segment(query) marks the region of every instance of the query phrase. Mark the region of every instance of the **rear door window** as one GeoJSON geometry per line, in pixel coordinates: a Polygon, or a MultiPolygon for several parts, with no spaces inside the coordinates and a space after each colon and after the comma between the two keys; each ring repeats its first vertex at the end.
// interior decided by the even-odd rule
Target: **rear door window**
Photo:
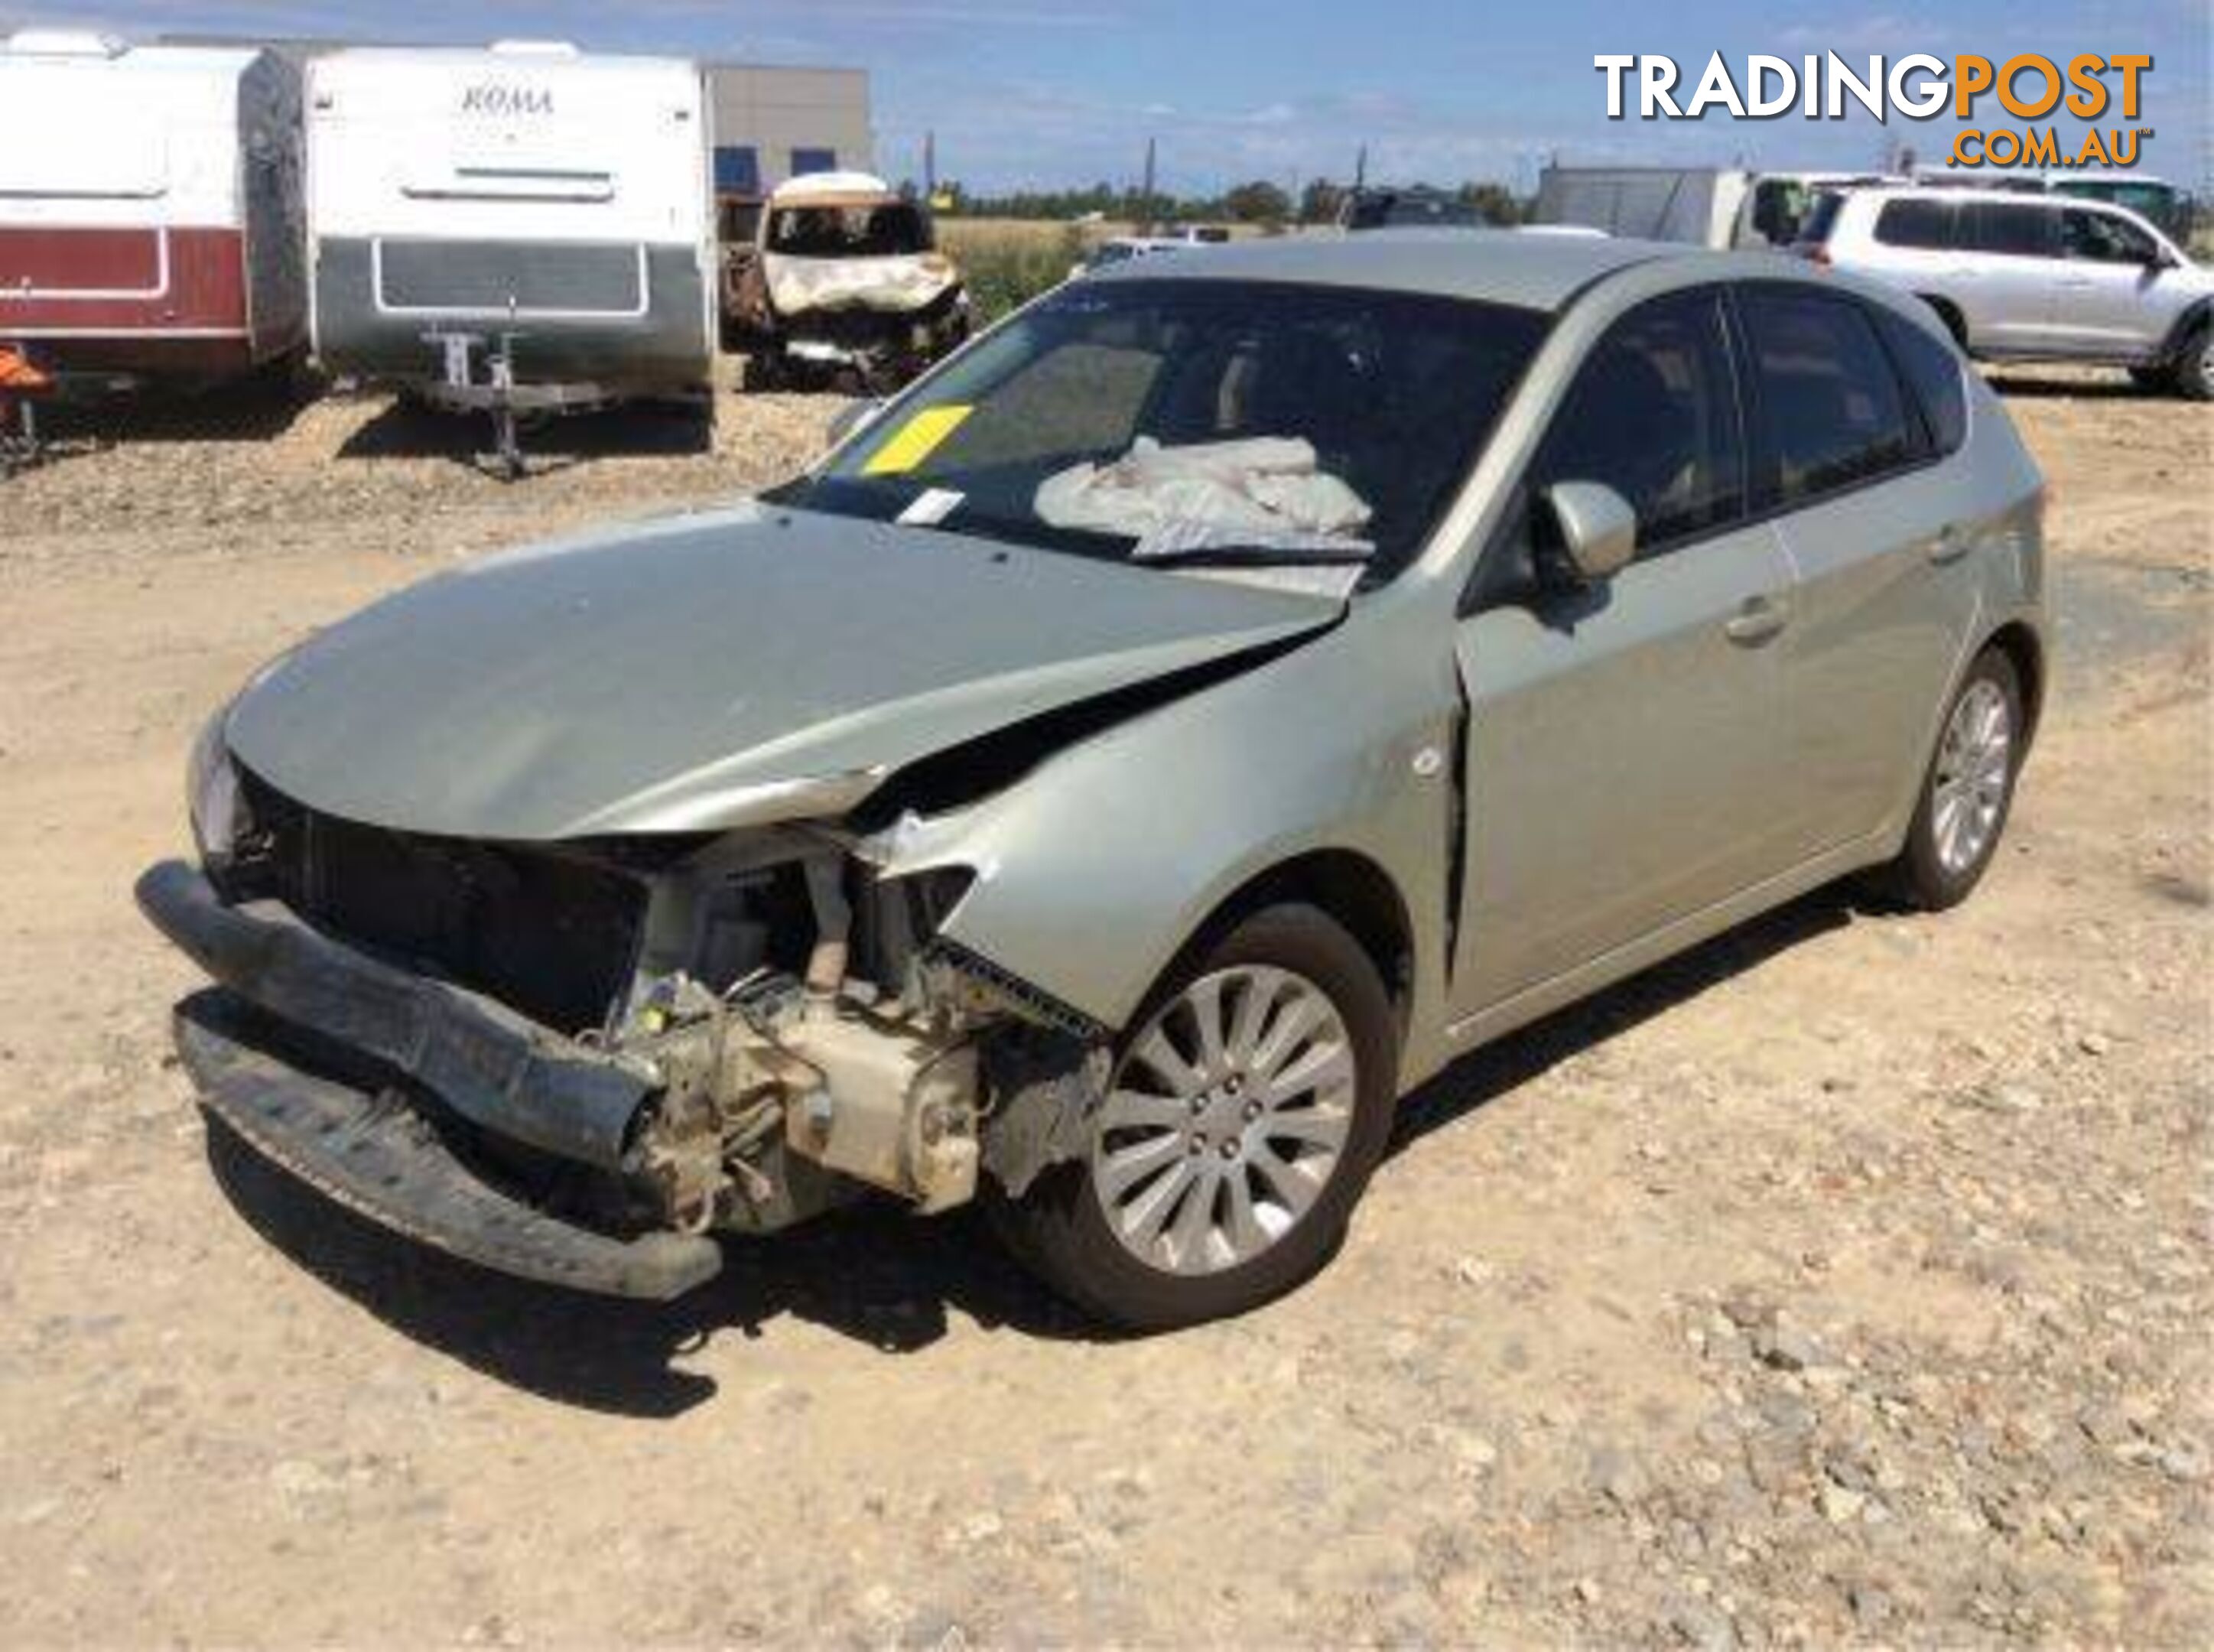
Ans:
{"type": "Polygon", "coordinates": [[[2055,230],[2058,214],[2046,205],[1979,200],[1966,204],[1966,245],[1979,253],[2017,256],[2051,257],[2058,254],[2055,230]]]}
{"type": "Polygon", "coordinates": [[[1567,480],[1601,482],[1618,492],[1636,511],[1641,558],[1734,519],[1741,513],[1746,466],[1738,409],[1716,291],[1669,295],[1640,306],[1618,321],[1586,359],[1555,422],[1532,477],[1533,491],[1567,480]]]}
{"type": "Polygon", "coordinates": [[[1827,295],[1777,287],[1751,287],[1740,300],[1757,409],[1756,498],[1764,507],[1788,509],[1902,468],[1917,457],[1916,431],[1899,381],[1868,315],[1856,303],[1827,295]]]}
{"type": "Polygon", "coordinates": [[[1875,231],[1876,240],[1884,245],[1914,249],[1946,249],[1953,244],[1954,203],[1925,197],[1898,199],[1886,202],[1880,211],[1875,231]]]}
{"type": "Polygon", "coordinates": [[[1950,342],[1892,312],[1878,309],[1871,311],[1923,416],[1933,456],[1941,457],[1956,451],[1966,439],[1967,420],[1965,362],[1950,342]]]}

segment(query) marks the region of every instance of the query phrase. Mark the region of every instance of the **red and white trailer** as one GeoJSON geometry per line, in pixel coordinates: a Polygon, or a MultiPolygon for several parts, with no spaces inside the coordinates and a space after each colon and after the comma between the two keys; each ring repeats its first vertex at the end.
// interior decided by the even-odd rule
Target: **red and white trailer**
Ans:
{"type": "Polygon", "coordinates": [[[295,64],[264,50],[138,46],[81,32],[22,31],[0,43],[0,349],[27,358],[65,387],[126,388],[151,381],[202,384],[238,376],[303,348],[307,329],[300,74],[295,64]]]}

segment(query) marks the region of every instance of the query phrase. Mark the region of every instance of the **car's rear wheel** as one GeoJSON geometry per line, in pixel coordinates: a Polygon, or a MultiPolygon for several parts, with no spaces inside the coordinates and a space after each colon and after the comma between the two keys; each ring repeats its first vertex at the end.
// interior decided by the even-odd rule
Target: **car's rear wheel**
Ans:
{"type": "Polygon", "coordinates": [[[1901,899],[1924,910],[1944,910],[1966,899],[1985,873],[1997,851],[2009,815],[2027,733],[2019,673],[2004,651],[1987,648],[1974,660],[1950,703],[1903,850],[1890,869],[1890,883],[1901,899]]]}
{"type": "Polygon", "coordinates": [[[1376,966],[1342,927],[1313,908],[1278,905],[1250,916],[1169,977],[1123,1039],[1083,1160],[1059,1167],[1000,1211],[1013,1251],[1057,1290],[1094,1315],[1136,1329],[1165,1329],[1245,1312],[1303,1282],[1331,1256],[1386,1141],[1395,1094],[1396,1022],[1376,966]]]}

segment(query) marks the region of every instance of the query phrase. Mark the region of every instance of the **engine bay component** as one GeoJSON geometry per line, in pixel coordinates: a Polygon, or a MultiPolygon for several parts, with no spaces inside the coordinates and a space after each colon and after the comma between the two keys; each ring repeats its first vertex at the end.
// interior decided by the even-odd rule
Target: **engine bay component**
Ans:
{"type": "Polygon", "coordinates": [[[845,1016],[811,1006],[784,1044],[821,1077],[821,1083],[786,1114],[787,1144],[826,1167],[913,1199],[923,1213],[939,1211],[968,1202],[975,1194],[978,1166],[978,1057],[973,1044],[942,1045],[861,1012],[845,1016]]]}

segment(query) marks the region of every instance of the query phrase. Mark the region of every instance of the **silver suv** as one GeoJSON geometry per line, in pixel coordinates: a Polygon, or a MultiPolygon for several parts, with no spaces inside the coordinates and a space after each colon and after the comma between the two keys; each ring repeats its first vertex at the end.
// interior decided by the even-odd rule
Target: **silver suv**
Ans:
{"type": "Polygon", "coordinates": [[[2214,341],[2210,341],[2210,307],[2214,307],[2214,272],[2196,263],[2144,219],[2124,209],[2089,201],[1998,192],[1880,188],[1832,194],[1820,199],[1802,230],[1796,249],[1820,263],[1883,278],[1906,287],[1932,305],[1965,349],[1979,358],[2063,360],[2127,366],[2140,382],[2204,400],[2214,396],[2214,341]]]}

